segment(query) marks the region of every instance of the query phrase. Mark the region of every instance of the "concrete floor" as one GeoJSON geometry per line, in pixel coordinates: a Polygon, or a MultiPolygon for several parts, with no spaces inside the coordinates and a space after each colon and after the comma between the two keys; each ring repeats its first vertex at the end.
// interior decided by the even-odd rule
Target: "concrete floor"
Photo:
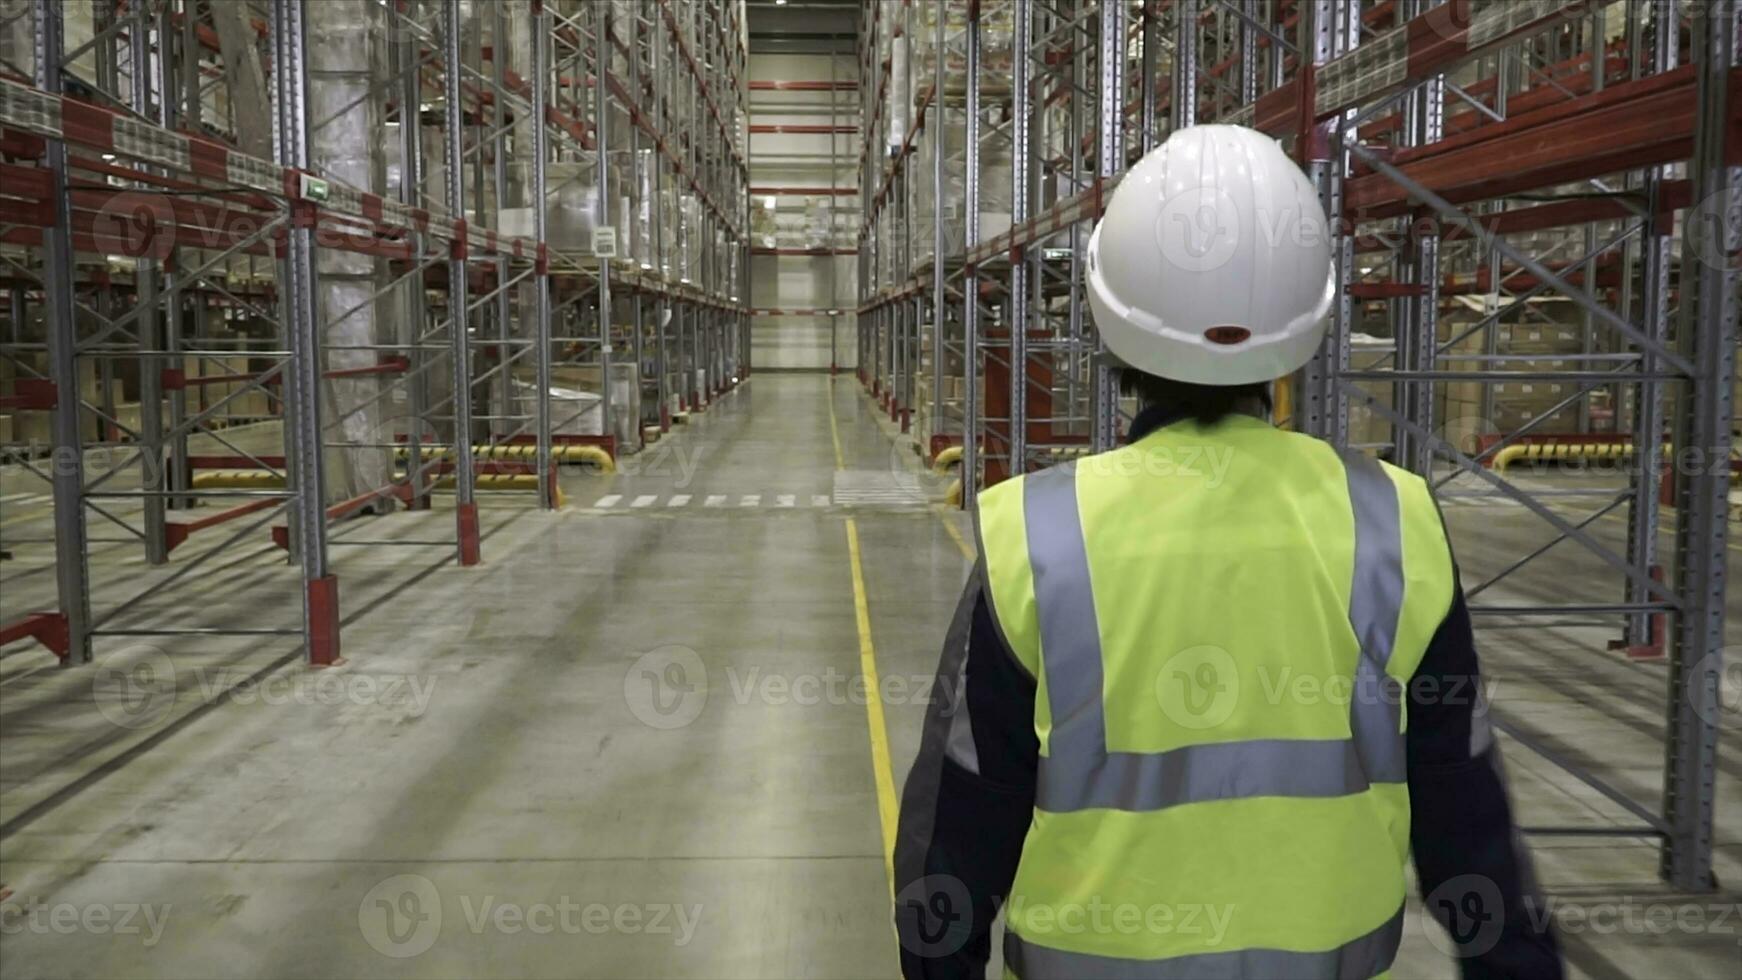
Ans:
{"type": "MultiPolygon", "coordinates": [[[[965,519],[927,506],[939,488],[910,474],[910,454],[849,377],[762,374],[610,476],[564,475],[565,508],[541,514],[522,493],[484,499],[484,565],[462,570],[451,562],[452,514],[442,510],[347,522],[335,531],[334,563],[344,591],[346,666],[310,673],[280,637],[104,640],[95,665],[59,671],[39,648],[12,645],[0,657],[0,879],[15,892],[0,908],[0,977],[888,977],[896,974],[873,747],[864,699],[848,522],[855,528],[895,786],[912,758],[938,644],[967,571],[965,519]]],[[[1612,624],[1484,622],[1481,636],[1497,715],[1559,758],[1584,765],[1647,806],[1659,799],[1664,670],[1604,652],[1612,624]]],[[[1644,838],[1531,837],[1576,977],[1735,977],[1742,968],[1742,895],[1674,895],[1656,881],[1656,847],[1644,838]]],[[[160,603],[146,603],[116,622],[291,626],[297,617],[296,580],[258,532],[160,603]]],[[[1636,820],[1525,745],[1505,738],[1513,791],[1526,826],[1630,827],[1636,820]]],[[[1546,540],[1541,520],[1518,508],[1453,493],[1445,506],[1469,586],[1546,540]]],[[[1612,599],[1619,578],[1565,545],[1482,596],[1484,602],[1612,599]]],[[[0,570],[0,620],[46,605],[53,594],[45,544],[21,543],[0,570]]],[[[161,575],[122,541],[97,545],[92,591],[104,611],[161,575]]],[[[1730,751],[1719,774],[1718,873],[1742,881],[1742,765],[1730,751]]],[[[1396,976],[1454,977],[1435,929],[1413,913],[1396,976]]],[[[29,489],[0,474],[0,528],[13,543],[46,535],[46,517],[10,496],[29,489]]],[[[1527,477],[1565,490],[1597,491],[1612,477],[1527,477]]],[[[1732,590],[1731,642],[1742,643],[1742,599],[1732,590]]],[[[1618,547],[1621,522],[1603,520],[1595,533],[1618,547]]],[[[1594,498],[1569,495],[1555,505],[1574,515],[1594,498]]],[[[1734,709],[1721,720],[1731,748],[1740,725],[1734,709]]]]}

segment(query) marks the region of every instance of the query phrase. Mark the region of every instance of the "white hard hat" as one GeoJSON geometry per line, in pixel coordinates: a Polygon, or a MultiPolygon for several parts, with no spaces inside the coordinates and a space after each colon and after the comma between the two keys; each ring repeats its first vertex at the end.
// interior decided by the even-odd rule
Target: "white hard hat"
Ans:
{"type": "Polygon", "coordinates": [[[1177,381],[1224,387],[1282,378],[1309,361],[1322,340],[1334,291],[1328,223],[1314,186],[1273,139],[1255,130],[1231,125],[1201,125],[1178,130],[1136,164],[1118,186],[1088,244],[1087,289],[1095,323],[1110,352],[1134,369],[1177,381]]]}

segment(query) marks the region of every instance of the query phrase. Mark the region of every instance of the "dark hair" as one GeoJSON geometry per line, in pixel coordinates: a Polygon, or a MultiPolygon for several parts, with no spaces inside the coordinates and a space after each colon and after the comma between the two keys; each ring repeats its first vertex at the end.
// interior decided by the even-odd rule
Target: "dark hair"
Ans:
{"type": "Polygon", "coordinates": [[[1272,408],[1270,385],[1264,382],[1234,386],[1210,386],[1170,380],[1132,368],[1124,368],[1120,373],[1120,389],[1123,395],[1137,398],[1142,408],[1158,408],[1167,415],[1191,418],[1202,426],[1212,426],[1254,402],[1261,404],[1267,412],[1272,408]]]}

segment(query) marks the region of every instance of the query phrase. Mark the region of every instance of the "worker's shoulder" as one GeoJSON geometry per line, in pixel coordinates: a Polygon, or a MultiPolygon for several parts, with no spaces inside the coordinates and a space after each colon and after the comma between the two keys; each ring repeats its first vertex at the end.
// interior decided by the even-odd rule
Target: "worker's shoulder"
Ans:
{"type": "Polygon", "coordinates": [[[1385,460],[1376,459],[1378,466],[1391,480],[1397,491],[1400,502],[1406,513],[1415,513],[1421,515],[1434,514],[1433,520],[1437,522],[1439,508],[1432,486],[1425,477],[1385,460]]]}
{"type": "Polygon", "coordinates": [[[1012,476],[991,485],[980,488],[976,495],[978,506],[983,509],[989,505],[1006,502],[1020,494],[1020,489],[1024,476],[1012,476]]]}
{"type": "Polygon", "coordinates": [[[1383,459],[1355,448],[1339,448],[1316,436],[1300,433],[1279,430],[1278,434],[1288,440],[1291,447],[1305,454],[1316,456],[1323,465],[1346,468],[1352,465],[1376,466],[1398,487],[1399,493],[1407,498],[1418,498],[1423,501],[1431,501],[1433,496],[1431,486],[1423,476],[1383,459]]]}
{"type": "Polygon", "coordinates": [[[1038,480],[1071,480],[1075,478],[1076,468],[1085,460],[1094,457],[1079,457],[1078,459],[1059,463],[1023,474],[1011,476],[978,491],[976,509],[983,521],[985,515],[999,513],[1009,508],[1020,514],[1024,490],[1038,480]]]}

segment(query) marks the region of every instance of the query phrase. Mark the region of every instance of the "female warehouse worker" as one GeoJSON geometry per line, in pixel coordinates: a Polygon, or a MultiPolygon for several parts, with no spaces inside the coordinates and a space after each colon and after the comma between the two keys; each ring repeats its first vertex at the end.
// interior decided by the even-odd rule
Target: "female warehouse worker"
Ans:
{"type": "Polygon", "coordinates": [[[1532,869],[1518,844],[1478,680],[1471,625],[1442,521],[1426,484],[1415,475],[1268,424],[1268,384],[1304,366],[1321,344],[1335,288],[1325,216],[1312,184],[1270,138],[1241,127],[1210,125],[1178,130],[1125,176],[1088,245],[1088,292],[1097,328],[1141,407],[1125,447],[1003,482],[978,496],[979,560],[950,630],[919,756],[905,785],[896,850],[896,918],[907,978],[982,975],[997,910],[1006,910],[1005,966],[1019,978],[1370,978],[1390,969],[1403,932],[1407,864],[1413,856],[1422,892],[1468,977],[1560,978],[1558,946],[1529,906],[1532,869]]]}

